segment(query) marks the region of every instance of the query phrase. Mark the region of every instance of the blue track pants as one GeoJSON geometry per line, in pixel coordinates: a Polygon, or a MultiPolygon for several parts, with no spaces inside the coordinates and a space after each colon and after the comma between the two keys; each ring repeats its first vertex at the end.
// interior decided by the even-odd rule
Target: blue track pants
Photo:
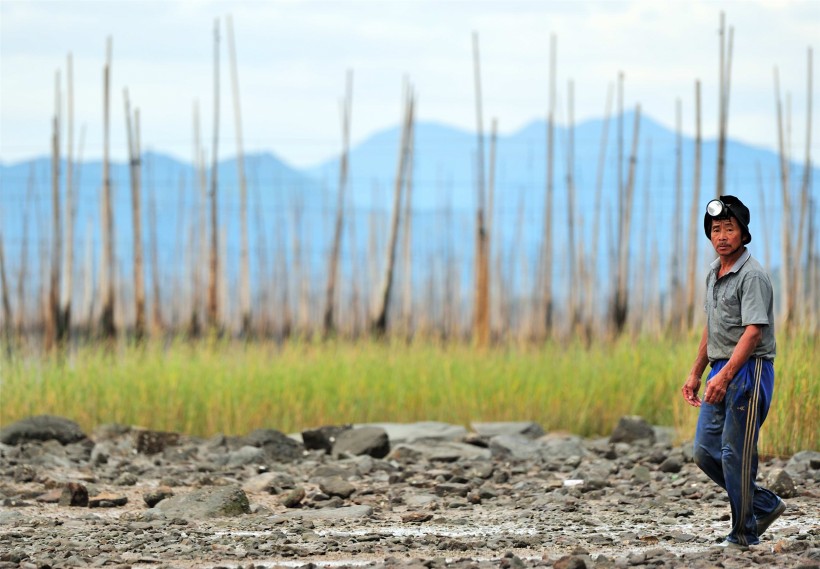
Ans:
{"type": "MultiPolygon", "coordinates": [[[[694,460],[698,467],[727,492],[731,506],[732,528],[727,537],[729,541],[743,545],[753,545],[759,543],[756,527],[756,517],[762,517],[772,512],[780,502],[779,497],[771,491],[756,484],[758,457],[757,445],[759,430],[767,415],[771,401],[774,384],[774,372],[772,361],[752,358],[743,366],[729,384],[724,400],[715,404],[701,403],[694,443],[694,460]]],[[[713,363],[707,382],[724,367],[728,360],[720,360],[713,363]]]]}

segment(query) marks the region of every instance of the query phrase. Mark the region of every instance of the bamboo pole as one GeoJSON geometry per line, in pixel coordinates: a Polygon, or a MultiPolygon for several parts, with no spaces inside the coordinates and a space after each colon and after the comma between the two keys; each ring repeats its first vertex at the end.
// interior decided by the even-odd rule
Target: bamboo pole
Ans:
{"type": "Polygon", "coordinates": [[[295,286],[298,295],[297,322],[297,332],[300,337],[306,337],[309,331],[310,318],[309,313],[309,295],[308,286],[309,278],[306,273],[304,258],[304,250],[308,248],[303,246],[303,230],[304,208],[303,198],[300,193],[294,201],[293,206],[294,221],[293,226],[293,250],[295,286]]]}
{"type": "Polygon", "coordinates": [[[53,120],[51,175],[52,197],[52,241],[48,301],[45,313],[45,336],[44,343],[46,351],[56,348],[62,336],[59,326],[59,309],[61,256],[61,241],[62,237],[61,216],[60,181],[60,143],[61,109],[62,99],[60,74],[58,70],[55,75],[55,112],[53,120]]]}
{"type": "Polygon", "coordinates": [[[115,290],[116,284],[115,273],[116,269],[114,247],[113,214],[111,191],[110,158],[110,95],[111,59],[112,42],[110,35],[107,41],[106,58],[106,64],[104,68],[103,121],[103,154],[102,219],[101,223],[103,256],[100,272],[101,278],[102,308],[100,324],[102,337],[110,342],[116,337],[115,310],[115,290]]]}
{"type": "Polygon", "coordinates": [[[693,184],[692,189],[692,200],[690,210],[687,267],[686,298],[686,317],[683,323],[687,330],[692,330],[694,323],[696,276],[696,269],[698,254],[697,239],[700,222],[698,214],[700,205],[702,140],[701,133],[701,85],[699,79],[695,83],[695,136],[693,184]]]}
{"type": "Polygon", "coordinates": [[[358,339],[361,334],[362,328],[362,283],[365,279],[365,275],[360,269],[362,265],[358,243],[357,226],[360,222],[360,218],[354,207],[355,203],[350,193],[347,191],[347,210],[351,212],[347,227],[350,246],[350,291],[349,312],[350,316],[347,329],[348,337],[358,339]]]}
{"type": "Polygon", "coordinates": [[[411,341],[413,334],[413,292],[412,247],[413,211],[412,205],[413,179],[414,168],[413,167],[415,132],[414,126],[411,122],[408,143],[409,147],[406,182],[405,186],[404,203],[402,246],[403,264],[403,274],[402,315],[401,319],[405,341],[411,341]]]}
{"type": "Polygon", "coordinates": [[[352,107],[352,92],[353,74],[352,70],[348,70],[347,77],[345,98],[342,104],[342,122],[343,148],[339,171],[339,184],[337,198],[337,207],[331,251],[329,259],[329,264],[325,295],[325,305],[323,317],[323,335],[327,337],[335,332],[334,309],[339,260],[344,222],[344,205],[348,174],[350,123],[352,107]]]}
{"type": "MultiPolygon", "coordinates": [[[[276,248],[276,264],[274,268],[274,283],[278,284],[281,288],[280,315],[279,320],[280,324],[279,331],[280,335],[283,340],[289,338],[293,332],[293,313],[291,305],[291,273],[286,250],[285,222],[276,223],[275,233],[277,241],[276,248]]],[[[282,203],[279,211],[286,212],[286,204],[282,203]]],[[[292,262],[294,266],[298,263],[298,259],[294,256],[292,262]]],[[[297,273],[296,269],[292,273],[297,273]]]]}
{"type": "Polygon", "coordinates": [[[809,302],[807,303],[809,316],[809,321],[807,327],[809,333],[816,333],[820,331],[820,257],[815,250],[816,236],[816,230],[814,224],[815,215],[817,210],[815,201],[810,199],[809,204],[808,239],[808,283],[807,290],[809,302]]]}
{"type": "Polygon", "coordinates": [[[199,108],[198,101],[193,102],[193,155],[194,177],[193,182],[199,190],[197,199],[195,199],[197,220],[192,233],[193,247],[191,254],[192,304],[188,328],[188,335],[193,338],[198,337],[202,331],[204,299],[206,295],[203,289],[208,278],[208,270],[205,261],[208,257],[208,202],[207,179],[205,163],[205,152],[201,144],[201,134],[199,108]]]}
{"type": "Polygon", "coordinates": [[[486,199],[485,178],[483,119],[481,91],[480,61],[478,39],[478,34],[473,32],[473,49],[476,109],[477,131],[476,188],[477,195],[476,210],[475,280],[473,330],[474,339],[478,347],[486,347],[489,342],[489,287],[488,240],[485,216],[486,199]]]}
{"type": "Polygon", "coordinates": [[[251,331],[251,314],[248,223],[247,218],[247,188],[244,159],[240,97],[238,75],[238,70],[232,17],[229,13],[226,18],[228,44],[229,48],[236,136],[237,140],[237,154],[236,159],[240,193],[240,236],[241,240],[240,249],[239,298],[242,336],[247,337],[251,331]]]}
{"type": "Polygon", "coordinates": [[[258,160],[252,161],[251,180],[251,186],[255,203],[256,245],[259,280],[259,304],[262,308],[260,321],[257,325],[257,329],[262,337],[269,337],[272,331],[271,318],[271,289],[269,285],[270,273],[268,262],[268,254],[265,236],[265,225],[263,205],[261,196],[258,172],[258,160]]]}
{"type": "Polygon", "coordinates": [[[575,219],[576,215],[575,206],[574,153],[574,84],[571,79],[568,84],[568,132],[566,178],[567,195],[568,267],[569,277],[568,284],[568,327],[570,334],[574,336],[580,324],[579,303],[579,281],[575,232],[575,219]]]}
{"type": "Polygon", "coordinates": [[[378,338],[384,336],[387,330],[389,304],[394,274],[396,248],[400,217],[402,190],[407,172],[407,164],[409,156],[409,138],[413,123],[414,109],[414,97],[411,86],[405,85],[405,108],[401,140],[399,147],[399,155],[394,186],[393,210],[388,244],[386,250],[386,258],[380,288],[375,298],[369,321],[369,332],[378,338]]]}
{"type": "Polygon", "coordinates": [[[509,338],[523,343],[529,331],[525,330],[524,314],[530,315],[529,307],[524,311],[522,306],[527,295],[521,294],[522,302],[512,303],[512,293],[513,287],[510,283],[517,281],[515,275],[519,274],[517,290],[524,291],[535,289],[528,286],[528,265],[529,259],[527,253],[521,246],[525,215],[525,199],[524,192],[520,191],[518,197],[518,201],[515,212],[515,222],[513,227],[509,250],[506,256],[507,260],[506,274],[507,282],[503,286],[510,296],[510,301],[505,310],[505,319],[509,324],[509,338]]]}
{"type": "Polygon", "coordinates": [[[4,249],[2,230],[0,230],[0,287],[2,300],[3,318],[3,336],[7,355],[12,354],[13,328],[13,317],[9,295],[9,287],[7,278],[4,249]]]}
{"type": "MultiPolygon", "coordinates": [[[[498,123],[497,119],[493,117],[491,124],[489,158],[487,184],[487,194],[486,237],[487,241],[486,248],[486,256],[488,267],[493,257],[493,239],[495,226],[493,222],[495,215],[496,162],[497,144],[497,133],[498,123]]],[[[496,311],[496,321],[500,326],[503,322],[499,313],[500,307],[494,311],[492,306],[497,306],[500,302],[500,250],[496,260],[496,266],[498,277],[493,284],[493,277],[489,270],[487,275],[488,299],[488,334],[492,334],[493,315],[496,311]]],[[[500,241],[496,236],[496,243],[500,241]]]]}
{"type": "MultiPolygon", "coordinates": [[[[184,171],[178,175],[177,188],[177,206],[174,224],[175,232],[171,262],[175,270],[171,277],[171,286],[168,295],[169,309],[168,328],[174,332],[186,329],[183,322],[191,312],[192,294],[187,294],[185,289],[189,270],[193,270],[193,264],[188,258],[196,246],[192,228],[187,227],[186,212],[186,193],[187,181],[184,171]]],[[[152,277],[155,271],[154,266],[155,249],[158,258],[156,214],[156,187],[152,160],[146,158],[146,172],[149,215],[149,226],[152,273],[152,277]]],[[[156,287],[152,278],[152,334],[156,335],[163,330],[156,328],[156,316],[161,317],[161,307],[158,314],[153,307],[160,299],[158,282],[156,287]]],[[[196,169],[196,163],[192,162],[192,168],[196,169]]]]}
{"type": "Polygon", "coordinates": [[[457,261],[454,254],[452,241],[453,235],[453,225],[452,186],[448,182],[443,189],[442,194],[444,202],[443,206],[443,225],[445,229],[445,239],[443,255],[443,265],[444,297],[442,303],[442,340],[451,340],[455,333],[455,322],[457,317],[458,309],[456,302],[457,274],[457,261]]]}
{"type": "Polygon", "coordinates": [[[670,280],[669,286],[670,296],[670,303],[669,320],[667,329],[676,332],[683,328],[685,306],[683,298],[681,271],[683,251],[683,224],[682,220],[684,208],[683,203],[683,162],[682,107],[681,99],[677,99],[675,106],[676,121],[675,172],[674,206],[673,219],[673,250],[670,256],[669,274],[670,280]]]}
{"type": "Polygon", "coordinates": [[[771,270],[770,240],[768,236],[768,230],[769,226],[767,218],[766,195],[760,163],[757,161],[755,165],[756,175],[758,187],[758,196],[760,203],[760,211],[759,213],[761,220],[760,226],[764,232],[763,242],[764,246],[764,262],[767,270],[771,270]]]}
{"type": "Polygon", "coordinates": [[[774,68],[775,95],[778,129],[780,177],[783,211],[781,224],[782,248],[781,290],[783,311],[782,320],[786,328],[791,328],[794,321],[795,300],[792,294],[793,288],[791,282],[793,275],[791,267],[794,260],[792,256],[791,225],[791,201],[789,191],[789,169],[787,161],[783,127],[782,105],[780,97],[779,78],[778,68],[774,68]]]}
{"type": "Polygon", "coordinates": [[[731,72],[733,45],[733,27],[729,28],[728,46],[726,45],[725,32],[725,15],[721,11],[719,37],[720,41],[719,102],[719,132],[717,166],[716,196],[723,195],[725,187],[725,163],[728,123],[729,98],[731,81],[731,72]]]}
{"type": "MultiPolygon", "coordinates": [[[[601,138],[599,148],[599,154],[596,178],[595,198],[593,203],[595,210],[590,251],[590,264],[589,277],[587,281],[587,314],[589,321],[593,322],[597,314],[597,299],[599,295],[597,290],[600,234],[602,207],[602,192],[608,141],[613,99],[613,87],[611,83],[608,87],[601,138]]],[[[593,329],[592,325],[588,328],[587,337],[591,336],[593,329]]]]}
{"type": "Polygon", "coordinates": [[[218,217],[218,152],[219,130],[219,96],[220,92],[219,75],[219,20],[217,19],[214,26],[214,124],[212,154],[210,188],[210,246],[208,288],[207,309],[207,323],[211,332],[218,332],[219,326],[219,310],[218,287],[220,265],[219,264],[219,253],[220,249],[218,217]]]}
{"type": "Polygon", "coordinates": [[[58,330],[58,341],[66,341],[70,338],[71,326],[71,307],[73,284],[74,256],[74,228],[76,207],[74,199],[73,146],[74,112],[73,89],[73,60],[71,52],[67,57],[67,71],[66,75],[67,89],[67,147],[65,197],[65,233],[63,239],[63,249],[64,253],[62,279],[57,330],[58,330]]]}
{"type": "Polygon", "coordinates": [[[94,323],[94,315],[96,308],[94,300],[99,297],[95,292],[94,258],[93,237],[93,221],[90,216],[86,219],[85,240],[85,254],[83,272],[83,291],[82,302],[80,305],[80,313],[85,320],[84,324],[86,335],[92,334],[94,323]]]}
{"type": "MultiPolygon", "coordinates": [[[[150,254],[152,287],[151,335],[158,338],[162,333],[164,328],[162,313],[162,299],[160,283],[160,273],[158,245],[156,189],[154,182],[153,175],[151,175],[149,188],[148,219],[150,242],[150,254]]],[[[177,233],[177,242],[180,246],[184,240],[182,233],[184,226],[182,218],[184,209],[181,198],[178,208],[177,233]]],[[[184,196],[184,176],[181,176],[179,187],[180,197],[184,196]]],[[[172,305],[177,308],[182,305],[182,298],[175,298],[172,305]]],[[[178,258],[180,268],[185,266],[184,259],[178,258]]]]}
{"type": "MultiPolygon", "coordinates": [[[[650,313],[650,306],[649,299],[652,291],[650,280],[652,276],[658,273],[657,266],[654,274],[652,270],[653,263],[658,262],[654,259],[656,251],[647,246],[640,248],[636,264],[643,277],[636,279],[633,291],[632,298],[636,299],[636,306],[629,312],[628,319],[630,332],[633,338],[638,338],[650,329],[650,321],[654,315],[650,313]]],[[[639,230],[641,235],[645,236],[648,243],[656,243],[656,238],[652,236],[654,224],[650,224],[651,214],[651,199],[650,184],[651,176],[651,138],[647,143],[646,175],[644,176],[643,199],[643,211],[639,221],[639,230]]]]}
{"type": "Polygon", "coordinates": [[[619,272],[621,271],[620,252],[624,221],[626,217],[625,204],[625,186],[623,174],[624,150],[624,73],[619,71],[617,86],[617,113],[618,117],[617,130],[617,181],[616,194],[617,202],[616,211],[612,213],[616,216],[614,229],[617,237],[611,250],[610,267],[614,269],[616,277],[613,281],[614,289],[613,293],[614,297],[610,311],[614,333],[619,334],[625,322],[625,314],[619,314],[621,298],[620,281],[619,272]]]}
{"type": "Polygon", "coordinates": [[[624,216],[618,242],[618,262],[616,291],[613,304],[613,324],[616,333],[621,333],[627,321],[629,302],[628,286],[629,266],[629,242],[632,206],[634,189],[640,121],[640,105],[636,106],[633,129],[633,137],[628,176],[625,186],[623,210],[624,216]]]}
{"type": "MultiPolygon", "coordinates": [[[[800,305],[805,305],[806,276],[810,275],[810,258],[807,259],[805,270],[800,266],[803,262],[803,255],[807,216],[809,212],[809,196],[810,190],[812,161],[811,156],[812,120],[812,99],[813,95],[812,80],[813,66],[812,61],[813,52],[809,47],[807,61],[807,104],[805,157],[802,181],[800,191],[800,203],[797,242],[794,253],[795,262],[792,267],[793,272],[790,281],[792,287],[791,296],[801,300],[800,305]]],[[[805,312],[798,313],[806,316],[805,312]]]]}
{"type": "MultiPolygon", "coordinates": [[[[143,340],[146,332],[145,286],[142,229],[142,210],[140,170],[140,157],[138,126],[132,131],[132,117],[128,90],[124,88],[124,98],[126,121],[126,131],[128,143],[129,167],[131,186],[131,195],[133,238],[133,258],[134,302],[135,317],[134,322],[134,333],[137,341],[143,340]]],[[[138,121],[138,111],[135,110],[134,120],[138,121]]]]}
{"type": "Polygon", "coordinates": [[[29,260],[28,248],[30,211],[34,194],[36,175],[33,162],[29,169],[29,173],[22,222],[22,235],[20,251],[20,265],[17,282],[17,319],[15,323],[16,335],[21,341],[25,333],[27,310],[27,298],[26,293],[28,290],[27,285],[29,281],[29,272],[28,268],[29,260]]]}
{"type": "Polygon", "coordinates": [[[556,58],[557,46],[556,37],[553,33],[551,37],[549,81],[549,105],[547,126],[546,189],[544,228],[544,237],[542,254],[543,264],[541,272],[541,276],[543,291],[543,315],[544,333],[546,337],[550,337],[552,333],[553,319],[553,280],[552,276],[553,260],[553,204],[554,182],[554,129],[556,98],[556,58]]]}

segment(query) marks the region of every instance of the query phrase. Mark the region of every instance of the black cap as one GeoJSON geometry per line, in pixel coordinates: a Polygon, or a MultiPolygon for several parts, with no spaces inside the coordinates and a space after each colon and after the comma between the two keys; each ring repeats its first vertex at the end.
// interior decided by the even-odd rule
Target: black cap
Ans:
{"type": "Polygon", "coordinates": [[[716,216],[712,216],[707,211],[704,215],[704,230],[707,238],[711,238],[711,228],[713,219],[727,219],[731,217],[736,219],[746,237],[744,244],[750,243],[752,237],[748,228],[750,220],[750,214],[749,210],[742,202],[739,198],[731,195],[725,195],[717,198],[725,207],[724,211],[720,214],[716,216]]]}

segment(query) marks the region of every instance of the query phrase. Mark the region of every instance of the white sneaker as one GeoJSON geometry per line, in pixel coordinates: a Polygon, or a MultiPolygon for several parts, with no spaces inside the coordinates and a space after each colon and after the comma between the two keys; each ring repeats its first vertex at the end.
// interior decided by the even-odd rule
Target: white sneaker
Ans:
{"type": "Polygon", "coordinates": [[[712,547],[728,549],[734,549],[742,551],[750,550],[748,546],[733,542],[732,542],[727,539],[719,543],[714,544],[712,547]]]}

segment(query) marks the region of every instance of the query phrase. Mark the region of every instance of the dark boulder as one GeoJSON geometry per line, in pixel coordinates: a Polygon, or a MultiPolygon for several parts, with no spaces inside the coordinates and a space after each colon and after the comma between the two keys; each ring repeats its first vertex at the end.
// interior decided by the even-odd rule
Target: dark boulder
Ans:
{"type": "Polygon", "coordinates": [[[189,520],[197,520],[206,518],[225,517],[232,517],[250,513],[250,506],[247,496],[243,490],[237,486],[227,486],[216,488],[208,488],[196,491],[189,494],[172,496],[162,500],[155,507],[169,517],[178,517],[189,520]]]}
{"type": "Polygon", "coordinates": [[[390,442],[388,436],[387,431],[378,427],[361,427],[342,432],[338,437],[333,447],[333,455],[347,454],[356,455],[368,455],[375,458],[384,458],[390,453],[390,442]]]}
{"type": "Polygon", "coordinates": [[[331,452],[334,444],[338,436],[343,432],[352,429],[351,425],[343,425],[339,426],[325,426],[314,429],[303,430],[301,434],[303,442],[306,449],[311,450],[323,450],[327,453],[331,452]]]}
{"type": "Polygon", "coordinates": [[[262,448],[265,452],[268,459],[278,462],[290,461],[303,457],[304,445],[293,439],[281,432],[273,429],[258,429],[253,431],[244,438],[243,443],[247,445],[262,448]]]}
{"type": "Polygon", "coordinates": [[[20,420],[5,427],[0,432],[0,443],[11,445],[18,445],[26,442],[55,440],[65,445],[85,440],[87,436],[81,429],[77,423],[66,418],[49,415],[41,415],[20,420]]]}
{"type": "Polygon", "coordinates": [[[620,419],[618,424],[609,439],[610,444],[620,442],[629,443],[633,443],[640,440],[644,440],[653,443],[655,442],[655,432],[651,425],[641,417],[637,416],[625,416],[620,419]]]}

